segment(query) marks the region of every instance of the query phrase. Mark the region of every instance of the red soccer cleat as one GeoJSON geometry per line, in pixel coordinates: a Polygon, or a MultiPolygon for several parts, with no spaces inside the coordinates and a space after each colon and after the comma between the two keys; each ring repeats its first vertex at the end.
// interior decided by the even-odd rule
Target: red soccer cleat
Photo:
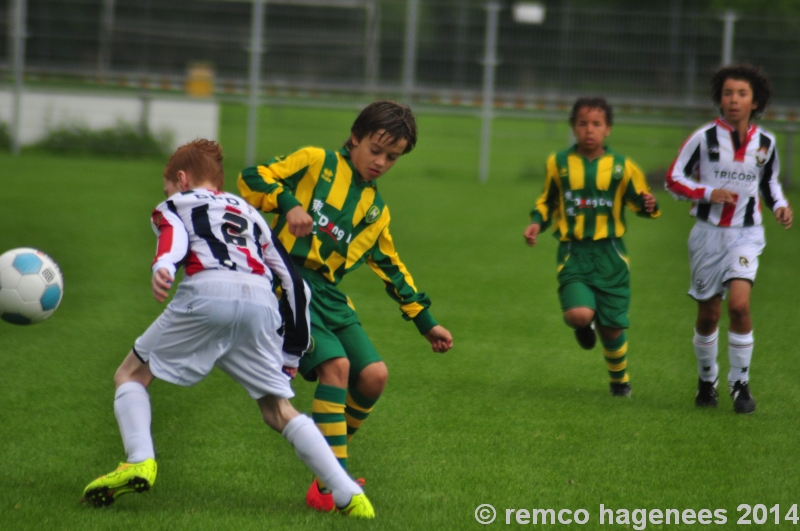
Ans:
{"type": "Polygon", "coordinates": [[[306,494],[306,503],[308,507],[317,511],[330,512],[334,510],[335,506],[332,493],[323,494],[320,490],[316,479],[315,477],[306,494]]]}
{"type": "MultiPolygon", "coordinates": [[[[335,509],[335,505],[332,493],[322,493],[319,488],[316,477],[314,479],[308,490],[306,496],[306,502],[307,506],[317,511],[326,512],[330,512],[335,509]]],[[[363,486],[365,483],[365,478],[357,478],[356,482],[359,486],[363,486]]]]}

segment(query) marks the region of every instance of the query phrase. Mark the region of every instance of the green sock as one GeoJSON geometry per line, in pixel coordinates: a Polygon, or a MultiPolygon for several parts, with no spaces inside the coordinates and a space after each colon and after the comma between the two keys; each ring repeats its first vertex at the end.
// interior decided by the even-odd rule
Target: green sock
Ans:
{"type": "Polygon", "coordinates": [[[623,330],[621,334],[617,339],[610,341],[603,340],[601,336],[601,342],[603,346],[603,353],[611,383],[624,383],[629,382],[629,376],[627,373],[627,366],[626,355],[628,346],[627,343],[626,332],[623,330]]]}
{"type": "Polygon", "coordinates": [[[348,444],[352,437],[361,426],[369,415],[378,399],[370,399],[363,395],[355,386],[350,386],[348,390],[346,398],[345,418],[347,427],[347,438],[348,444]]]}

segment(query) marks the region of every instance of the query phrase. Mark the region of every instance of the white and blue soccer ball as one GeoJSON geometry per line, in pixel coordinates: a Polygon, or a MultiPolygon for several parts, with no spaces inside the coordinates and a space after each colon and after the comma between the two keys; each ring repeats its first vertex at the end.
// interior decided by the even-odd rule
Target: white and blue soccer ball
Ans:
{"type": "Polygon", "coordinates": [[[64,285],[62,273],[54,260],[43,252],[33,248],[16,248],[0,255],[0,319],[15,324],[24,325],[36,323],[48,318],[57,308],[62,298],[64,285]]]}

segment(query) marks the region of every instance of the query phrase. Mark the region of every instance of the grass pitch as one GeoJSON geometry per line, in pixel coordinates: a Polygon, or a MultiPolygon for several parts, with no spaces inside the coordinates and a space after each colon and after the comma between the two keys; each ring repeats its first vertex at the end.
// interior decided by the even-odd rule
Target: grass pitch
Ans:
{"type": "MultiPolygon", "coordinates": [[[[690,342],[696,307],[686,295],[688,270],[685,243],[692,223],[687,205],[657,191],[663,216],[653,222],[628,216],[633,289],[628,358],[633,387],[632,399],[611,398],[601,351],[583,352],[561,319],[556,292],[554,239],[544,234],[535,250],[522,243],[528,212],[541,190],[545,156],[568,143],[567,125],[510,120],[496,121],[490,182],[477,183],[479,121],[475,119],[421,115],[419,145],[378,183],[392,211],[394,240],[418,287],[432,295],[434,316],[455,335],[455,349],[444,355],[435,354],[384,293],[381,282],[364,267],[342,283],[391,373],[386,393],[351,445],[351,472],[364,477],[379,518],[372,522],[351,521],[306,510],[303,499],[311,477],[285,441],[262,424],[255,403],[232,381],[219,371],[189,390],[156,381],[150,388],[160,475],[151,493],[122,497],[112,508],[97,510],[78,504],[84,485],[125,458],[113,413],[113,373],[135,339],[162,310],[149,293],[149,265],[156,244],[147,217],[162,197],[160,177],[165,161],[59,157],[29,151],[17,158],[0,154],[0,250],[24,246],[40,247],[58,260],[65,277],[65,297],[53,318],[35,326],[17,327],[0,322],[0,447],[0,530],[140,529],[235,530],[288,529],[482,529],[473,516],[479,504],[492,504],[499,514],[490,528],[505,525],[506,509],[586,509],[590,519],[582,528],[600,528],[600,505],[617,510],[724,509],[727,522],[713,529],[736,529],[740,504],[779,506],[780,528],[794,525],[783,517],[800,499],[796,472],[800,365],[796,352],[800,227],[785,232],[766,214],[767,243],[752,300],[755,341],[752,388],[759,407],[753,416],[735,415],[723,388],[718,410],[697,410],[693,404],[697,372],[690,342]]],[[[336,148],[345,138],[355,112],[282,108],[261,111],[259,161],[310,144],[336,148]]],[[[688,130],[616,126],[609,145],[635,159],[647,171],[667,167],[688,130]]],[[[221,117],[229,190],[244,161],[244,108],[227,105],[221,117]]],[[[296,380],[296,408],[309,412],[314,385],[296,380]]],[[[723,317],[720,347],[721,377],[727,375],[727,319],[723,317]]],[[[676,525],[672,521],[650,529],[698,529],[701,523],[676,525]]],[[[642,529],[632,518],[626,528],[642,529]]]]}

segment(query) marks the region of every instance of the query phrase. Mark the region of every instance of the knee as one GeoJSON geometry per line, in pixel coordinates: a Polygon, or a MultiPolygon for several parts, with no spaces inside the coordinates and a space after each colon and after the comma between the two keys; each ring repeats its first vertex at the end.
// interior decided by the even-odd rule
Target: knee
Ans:
{"type": "Polygon", "coordinates": [[[133,381],[139,381],[134,378],[132,373],[123,365],[116,370],[114,377],[114,381],[115,389],[117,389],[124,384],[133,381]]]}
{"type": "Polygon", "coordinates": [[[594,311],[587,307],[581,307],[579,308],[573,308],[564,312],[564,321],[571,327],[577,329],[584,328],[590,325],[594,317],[594,311]]]}
{"type": "Polygon", "coordinates": [[[278,432],[282,433],[288,422],[299,414],[293,407],[288,400],[270,396],[266,396],[257,401],[264,421],[269,427],[278,432]]]}
{"type": "Polygon", "coordinates": [[[719,310],[711,309],[704,309],[698,313],[696,325],[697,332],[702,335],[711,335],[716,329],[720,318],[720,314],[719,310]]]}
{"type": "Polygon", "coordinates": [[[609,342],[617,340],[622,334],[624,330],[617,328],[611,328],[603,326],[599,326],[599,333],[602,341],[609,342]]]}
{"type": "Polygon", "coordinates": [[[750,317],[750,313],[749,300],[744,300],[738,301],[730,300],[728,307],[728,311],[731,322],[736,322],[741,321],[746,319],[750,317]]]}
{"type": "Polygon", "coordinates": [[[323,362],[318,366],[315,369],[321,383],[338,387],[346,387],[347,385],[350,368],[349,360],[345,357],[338,357],[329,359],[323,362]]]}
{"type": "Polygon", "coordinates": [[[370,364],[361,371],[357,377],[356,382],[356,386],[360,392],[369,398],[376,399],[381,395],[388,381],[388,370],[384,362],[376,362],[370,364]]]}

